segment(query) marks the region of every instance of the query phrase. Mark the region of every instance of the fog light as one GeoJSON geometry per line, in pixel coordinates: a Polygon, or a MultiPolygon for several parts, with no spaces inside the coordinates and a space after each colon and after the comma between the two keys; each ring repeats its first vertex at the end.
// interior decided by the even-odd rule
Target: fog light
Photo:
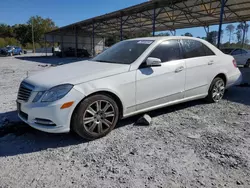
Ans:
{"type": "Polygon", "coordinates": [[[35,123],[41,125],[52,126],[56,126],[56,124],[50,120],[47,119],[35,118],[35,123]]]}

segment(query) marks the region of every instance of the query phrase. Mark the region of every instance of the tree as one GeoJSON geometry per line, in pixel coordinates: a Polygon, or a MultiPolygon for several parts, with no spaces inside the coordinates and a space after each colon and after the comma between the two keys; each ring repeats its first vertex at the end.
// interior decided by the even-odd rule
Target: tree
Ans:
{"type": "Polygon", "coordinates": [[[246,41],[247,39],[249,27],[249,24],[245,24],[244,28],[245,34],[245,39],[244,43],[248,43],[246,41]]]}
{"type": "Polygon", "coordinates": [[[236,30],[237,30],[236,34],[238,43],[239,42],[242,41],[242,38],[244,30],[244,25],[245,24],[242,23],[238,24],[236,30]]]}
{"type": "Polygon", "coordinates": [[[2,38],[7,37],[14,37],[15,35],[13,31],[13,27],[9,25],[5,24],[1,23],[3,24],[0,24],[0,37],[4,37],[2,38]]]}
{"type": "Polygon", "coordinates": [[[229,38],[229,43],[231,43],[232,34],[234,33],[235,27],[233,24],[229,24],[228,26],[227,24],[226,30],[228,34],[229,38]]]}
{"type": "Polygon", "coordinates": [[[33,23],[34,33],[34,41],[40,43],[42,42],[42,39],[45,33],[53,30],[57,28],[55,24],[51,19],[47,18],[45,19],[39,16],[33,16],[28,20],[27,24],[30,30],[29,31],[29,36],[31,40],[32,38],[31,28],[33,23]]]}
{"type": "Polygon", "coordinates": [[[162,32],[156,35],[157,36],[170,36],[170,33],[168,32],[162,32]]]}
{"type": "Polygon", "coordinates": [[[212,31],[208,33],[207,37],[207,41],[214,45],[216,45],[217,40],[218,36],[218,31],[212,31]]]}
{"type": "Polygon", "coordinates": [[[192,37],[194,36],[190,33],[188,32],[183,35],[186,36],[192,37]]]}
{"type": "Polygon", "coordinates": [[[24,46],[28,43],[29,43],[33,42],[31,40],[31,27],[29,25],[25,24],[19,24],[21,25],[16,25],[14,26],[14,30],[16,37],[17,40],[24,46]]]}

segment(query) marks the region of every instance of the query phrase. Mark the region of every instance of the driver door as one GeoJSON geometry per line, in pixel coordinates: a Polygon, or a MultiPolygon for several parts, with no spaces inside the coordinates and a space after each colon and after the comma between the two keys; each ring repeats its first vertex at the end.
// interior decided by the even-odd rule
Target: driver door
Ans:
{"type": "Polygon", "coordinates": [[[147,67],[145,62],[140,66],[136,73],[136,110],[140,110],[152,107],[159,105],[162,105],[171,101],[182,99],[184,96],[185,74],[185,70],[186,66],[181,54],[179,40],[167,40],[158,45],[151,53],[148,57],[160,58],[162,62],[160,66],[155,66],[147,67]]]}

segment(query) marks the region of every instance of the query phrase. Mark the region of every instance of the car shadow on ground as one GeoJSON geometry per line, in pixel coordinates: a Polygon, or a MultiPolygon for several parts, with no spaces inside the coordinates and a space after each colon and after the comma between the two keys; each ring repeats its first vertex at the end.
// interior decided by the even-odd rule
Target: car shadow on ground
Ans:
{"type": "Polygon", "coordinates": [[[62,58],[51,56],[19,56],[14,58],[25,61],[29,61],[43,64],[49,64],[54,65],[63,64],[67,64],[76,62],[86,60],[90,58],[74,58],[76,57],[68,58],[62,58]]]}
{"type": "MultiPolygon", "coordinates": [[[[20,121],[13,123],[0,128],[0,157],[11,156],[30,153],[37,152],[49,149],[64,147],[81,144],[88,142],[91,142],[80,137],[74,133],[62,134],[54,134],[46,133],[36,130],[32,128],[26,124],[20,121]]],[[[193,101],[186,103],[182,104],[171,107],[160,109],[148,113],[153,117],[158,116],[162,114],[168,113],[190,107],[196,105],[205,103],[201,101],[193,101]]],[[[140,114],[135,116],[121,120],[116,127],[116,129],[132,124],[136,126],[135,123],[140,116],[140,114]]],[[[10,114],[17,113],[13,111],[14,112],[9,112],[10,114]]]]}
{"type": "MultiPolygon", "coordinates": [[[[73,133],[65,134],[51,134],[42,132],[34,129],[23,123],[19,121],[9,125],[0,128],[0,157],[7,156],[12,156],[22,154],[32,153],[54,148],[65,147],[72,145],[76,145],[85,143],[90,141],[81,138],[77,135],[73,133]]],[[[232,87],[225,95],[225,99],[230,101],[247,105],[250,105],[250,88],[236,87],[232,87]]],[[[197,100],[195,101],[187,102],[185,103],[163,108],[149,112],[147,113],[152,117],[156,117],[165,114],[181,110],[187,108],[207,104],[206,100],[197,100]]],[[[137,115],[120,121],[116,127],[118,129],[124,126],[134,124],[135,127],[136,125],[135,123],[142,114],[137,115]]],[[[16,117],[16,111],[0,114],[0,118],[7,117],[16,117]]]]}
{"type": "Polygon", "coordinates": [[[244,86],[246,85],[242,85],[240,86],[236,86],[228,89],[228,90],[225,94],[224,99],[229,101],[242,104],[250,106],[250,86],[248,85],[244,86]]]}

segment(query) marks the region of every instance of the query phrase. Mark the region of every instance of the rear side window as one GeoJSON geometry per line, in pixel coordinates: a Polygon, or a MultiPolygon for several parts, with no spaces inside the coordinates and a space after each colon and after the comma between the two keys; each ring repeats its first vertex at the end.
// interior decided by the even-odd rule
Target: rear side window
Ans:
{"type": "Polygon", "coordinates": [[[169,41],[165,41],[158,45],[149,56],[150,57],[158,58],[161,59],[162,62],[169,62],[167,61],[182,59],[181,55],[180,50],[179,42],[176,40],[167,40],[169,41]]]}
{"type": "Polygon", "coordinates": [[[232,54],[233,55],[238,55],[242,54],[242,51],[239,49],[237,49],[233,51],[232,54]]]}
{"type": "Polygon", "coordinates": [[[241,50],[242,54],[246,54],[248,52],[242,49],[241,50]]]}
{"type": "Polygon", "coordinates": [[[183,41],[182,39],[182,44],[184,56],[184,58],[190,58],[206,56],[215,55],[214,52],[201,42],[194,40],[189,40],[184,39],[183,41]]]}

